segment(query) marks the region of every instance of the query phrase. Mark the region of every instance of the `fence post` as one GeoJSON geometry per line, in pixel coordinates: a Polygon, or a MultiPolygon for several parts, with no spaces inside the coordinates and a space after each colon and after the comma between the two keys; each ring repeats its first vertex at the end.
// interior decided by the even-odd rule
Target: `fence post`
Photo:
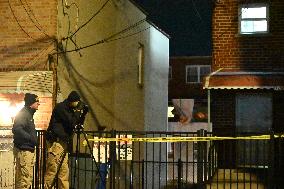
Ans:
{"type": "Polygon", "coordinates": [[[131,160],[130,171],[130,189],[133,189],[133,160],[131,160]]]}
{"type": "Polygon", "coordinates": [[[269,165],[268,174],[268,181],[267,186],[268,184],[268,189],[273,188],[274,182],[275,169],[274,165],[275,151],[274,147],[275,143],[274,133],[272,130],[270,133],[269,150],[269,158],[268,167],[269,165]]]}
{"type": "Polygon", "coordinates": [[[145,183],[144,184],[145,180],[145,172],[144,159],[142,161],[142,189],[144,189],[145,183]]]}
{"type": "Polygon", "coordinates": [[[178,181],[177,186],[178,184],[178,189],[181,189],[181,186],[182,182],[181,184],[182,172],[182,162],[180,158],[178,160],[178,181]]]}
{"type": "MultiPolygon", "coordinates": [[[[201,189],[203,188],[204,174],[205,176],[204,169],[205,171],[204,165],[205,167],[204,161],[205,163],[205,159],[206,153],[205,155],[206,149],[206,143],[201,141],[198,141],[197,144],[197,184],[199,189],[201,189]]],[[[205,135],[205,130],[203,129],[197,131],[197,136],[200,137],[204,137],[205,135]]]]}
{"type": "MultiPolygon", "coordinates": [[[[116,153],[116,143],[115,141],[111,141],[110,144],[110,189],[115,189],[115,169],[116,153]]],[[[116,132],[117,131],[113,130],[111,132],[111,138],[116,138],[116,132]]]]}

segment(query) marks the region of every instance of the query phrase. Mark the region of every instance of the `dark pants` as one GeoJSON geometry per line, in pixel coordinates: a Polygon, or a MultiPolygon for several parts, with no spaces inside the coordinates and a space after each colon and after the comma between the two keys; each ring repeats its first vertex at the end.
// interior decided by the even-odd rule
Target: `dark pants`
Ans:
{"type": "Polygon", "coordinates": [[[98,176],[99,179],[98,184],[96,188],[97,189],[105,189],[106,187],[106,179],[108,168],[108,163],[100,163],[99,168],[99,172],[100,174],[98,176]]]}

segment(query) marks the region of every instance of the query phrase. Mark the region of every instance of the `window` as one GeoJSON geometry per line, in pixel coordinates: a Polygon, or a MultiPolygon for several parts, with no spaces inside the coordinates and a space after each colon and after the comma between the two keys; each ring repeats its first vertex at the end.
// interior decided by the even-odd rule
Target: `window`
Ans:
{"type": "Polygon", "coordinates": [[[138,53],[138,75],[137,73],[138,81],[138,86],[142,87],[143,86],[144,72],[144,45],[140,43],[139,42],[138,53]]]}
{"type": "Polygon", "coordinates": [[[263,4],[253,4],[249,5],[245,4],[247,5],[243,5],[240,7],[239,20],[239,29],[241,34],[248,34],[267,33],[268,31],[268,6],[263,4]]]}
{"type": "Polygon", "coordinates": [[[203,77],[209,74],[211,70],[209,65],[189,65],[187,66],[186,67],[186,83],[201,83],[203,79],[203,77]]]}

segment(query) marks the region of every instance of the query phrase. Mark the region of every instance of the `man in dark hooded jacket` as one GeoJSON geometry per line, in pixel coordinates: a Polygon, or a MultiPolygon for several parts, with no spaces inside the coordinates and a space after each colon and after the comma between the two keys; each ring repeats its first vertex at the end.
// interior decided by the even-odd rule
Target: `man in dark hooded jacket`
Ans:
{"type": "Polygon", "coordinates": [[[54,107],[48,129],[47,128],[48,151],[48,155],[46,168],[45,179],[45,188],[49,189],[53,187],[55,177],[58,176],[58,189],[69,189],[69,177],[68,156],[67,151],[68,143],[72,138],[74,130],[76,125],[80,122],[81,110],[77,108],[80,101],[80,96],[76,91],[72,91],[68,96],[63,102],[59,103],[54,107]]]}
{"type": "Polygon", "coordinates": [[[37,135],[34,122],[33,116],[38,108],[39,104],[39,99],[37,95],[29,93],[26,93],[24,99],[25,105],[19,112],[16,116],[14,122],[12,131],[14,140],[14,155],[16,162],[16,180],[15,189],[27,189],[31,187],[33,176],[33,167],[35,163],[35,147],[37,144],[37,135]]]}

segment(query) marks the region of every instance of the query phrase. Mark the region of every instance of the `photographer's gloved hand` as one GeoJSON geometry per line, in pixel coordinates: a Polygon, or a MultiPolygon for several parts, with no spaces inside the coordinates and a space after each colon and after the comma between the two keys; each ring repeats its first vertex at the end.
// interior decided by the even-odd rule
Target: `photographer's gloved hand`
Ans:
{"type": "Polygon", "coordinates": [[[83,107],[83,113],[85,113],[85,114],[89,112],[89,108],[88,105],[85,104],[83,107]]]}

